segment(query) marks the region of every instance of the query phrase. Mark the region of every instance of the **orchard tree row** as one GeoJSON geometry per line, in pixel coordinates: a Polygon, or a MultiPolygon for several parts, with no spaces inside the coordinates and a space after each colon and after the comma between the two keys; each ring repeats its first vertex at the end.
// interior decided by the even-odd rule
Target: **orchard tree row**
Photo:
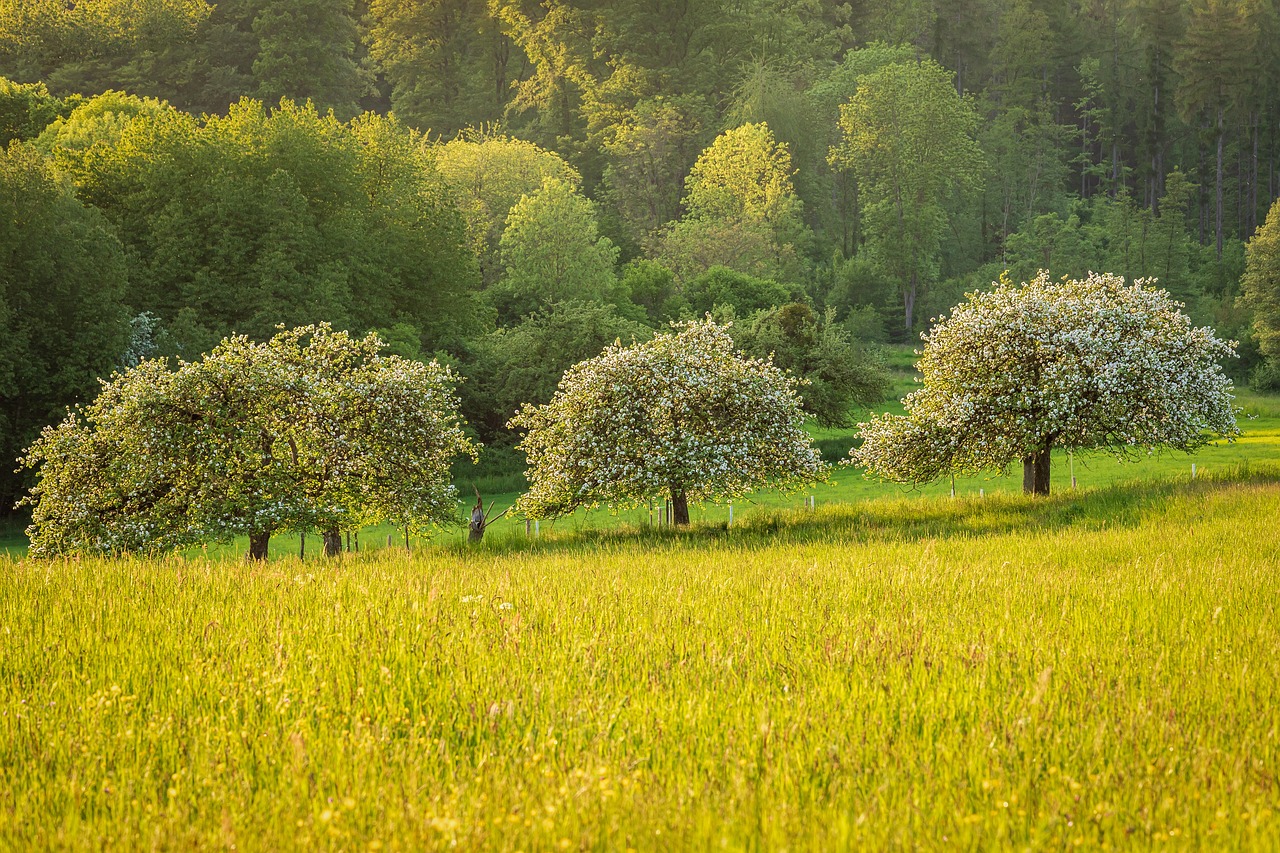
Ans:
{"type": "MultiPolygon", "coordinates": [[[[449,463],[478,449],[465,435],[448,368],[382,354],[383,343],[373,334],[359,340],[323,324],[279,332],[263,345],[232,336],[195,362],[149,359],[112,378],[92,404],[45,428],[20,461],[33,471],[31,552],[38,557],[85,553],[157,552],[245,534],[251,559],[264,560],[274,532],[321,530],[329,557],[340,553],[343,533],[386,520],[417,527],[456,522],[455,487],[449,481],[449,463]]],[[[1219,364],[1236,346],[1192,325],[1165,291],[1108,274],[1055,282],[1045,272],[1028,284],[1003,281],[991,293],[974,293],[928,333],[920,364],[924,387],[906,398],[906,416],[888,414],[859,425],[862,439],[848,460],[883,478],[913,483],[1023,463],[1026,494],[1049,494],[1050,454],[1055,447],[1129,457],[1167,448],[1192,451],[1212,438],[1237,436],[1230,381],[1219,364]]],[[[675,525],[689,525],[691,502],[731,500],[760,488],[798,486],[824,479],[829,469],[804,430],[800,380],[771,362],[742,354],[723,326],[708,316],[627,346],[618,341],[566,371],[549,403],[523,406],[508,424],[521,432],[530,487],[513,508],[528,518],[552,518],[604,503],[616,509],[667,499],[675,525]]],[[[490,517],[477,490],[469,541],[481,540],[490,517]]]]}

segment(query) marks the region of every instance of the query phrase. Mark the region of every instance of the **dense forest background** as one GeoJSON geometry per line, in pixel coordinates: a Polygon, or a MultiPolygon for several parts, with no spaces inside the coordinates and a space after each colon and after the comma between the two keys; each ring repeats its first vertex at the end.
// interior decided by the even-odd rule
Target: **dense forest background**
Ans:
{"type": "MultiPolygon", "coordinates": [[[[230,332],[265,338],[277,325],[326,321],[360,332],[376,328],[400,355],[445,358],[464,376],[464,412],[484,441],[509,444],[504,423],[521,401],[545,402],[564,368],[618,338],[642,338],[671,320],[711,311],[735,317],[738,344],[812,380],[805,404],[824,423],[848,422],[850,406],[883,388],[868,346],[912,339],[934,317],[1003,274],[1026,280],[1042,268],[1075,278],[1093,270],[1156,277],[1202,322],[1243,343],[1230,371],[1241,380],[1276,381],[1250,338],[1250,314],[1236,300],[1248,241],[1280,192],[1280,12],[1272,0],[630,0],[595,2],[508,0],[0,0],[0,260],[5,276],[0,296],[0,455],[10,460],[68,405],[93,396],[97,377],[154,355],[192,358],[230,332]]],[[[1,505],[9,506],[23,485],[14,476],[0,481],[1,505]]]]}

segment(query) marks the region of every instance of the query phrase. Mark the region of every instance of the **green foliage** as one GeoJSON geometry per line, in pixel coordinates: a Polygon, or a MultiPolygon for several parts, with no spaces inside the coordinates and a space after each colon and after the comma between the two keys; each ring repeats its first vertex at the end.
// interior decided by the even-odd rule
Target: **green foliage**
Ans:
{"type": "Polygon", "coordinates": [[[537,192],[523,197],[511,210],[499,244],[506,275],[499,286],[490,290],[487,295],[498,311],[501,323],[510,324],[541,306],[564,300],[599,300],[614,292],[617,283],[615,267],[619,249],[598,233],[594,205],[569,184],[554,178],[546,178],[537,192]]]}
{"type": "Polygon", "coordinates": [[[705,98],[695,95],[668,97],[658,96],[641,100],[632,108],[623,112],[605,132],[601,149],[606,158],[601,196],[616,209],[624,234],[637,244],[644,244],[663,225],[679,217],[682,191],[688,170],[701,149],[706,129],[714,120],[705,98]]]}
{"type": "Polygon", "coordinates": [[[1253,311],[1253,329],[1262,353],[1272,359],[1280,359],[1280,201],[1272,206],[1264,224],[1247,244],[1247,268],[1241,280],[1242,291],[1240,302],[1253,311]]]}
{"type": "Polygon", "coordinates": [[[864,348],[854,343],[845,327],[836,323],[831,309],[821,316],[805,303],[790,303],[758,312],[745,324],[734,328],[734,341],[748,356],[770,357],[774,365],[803,380],[804,384],[800,391],[804,410],[813,416],[820,425],[830,427],[851,425],[853,407],[868,406],[883,400],[888,392],[888,378],[876,359],[864,348]]]}
{"type": "Polygon", "coordinates": [[[41,557],[95,552],[156,551],[248,534],[264,558],[267,538],[276,530],[342,530],[385,519],[417,525],[452,521],[457,506],[447,475],[454,456],[476,452],[462,432],[448,369],[379,354],[384,344],[374,335],[358,340],[324,325],[282,331],[262,345],[241,336],[226,339],[209,354],[170,373],[163,360],[146,361],[105,383],[96,401],[44,431],[20,462],[37,472],[37,482],[26,502],[32,504],[31,555],[41,557]]]}
{"type": "Polygon", "coordinates": [[[275,103],[284,98],[297,101],[310,100],[322,109],[333,109],[340,117],[349,118],[359,113],[357,102],[364,87],[354,56],[357,33],[353,12],[354,0],[263,0],[252,23],[252,32],[258,40],[258,51],[251,70],[258,83],[258,97],[268,103],[275,103]]]}
{"type": "Polygon", "coordinates": [[[687,284],[684,290],[684,297],[693,312],[698,315],[705,314],[719,307],[728,306],[742,317],[792,301],[795,294],[786,287],[772,280],[759,278],[721,266],[713,266],[687,284]]]}
{"type": "Polygon", "coordinates": [[[680,282],[688,283],[719,267],[753,277],[776,279],[795,269],[797,260],[793,247],[776,245],[774,231],[766,222],[744,218],[730,219],[685,217],[664,227],[655,238],[652,254],[653,259],[672,271],[680,282]]]}
{"type": "Polygon", "coordinates": [[[948,222],[947,201],[953,193],[975,188],[985,159],[973,137],[979,120],[972,104],[956,93],[952,73],[931,61],[888,65],[860,79],[857,92],[841,109],[840,125],[844,140],[830,152],[833,164],[850,169],[857,178],[863,205],[863,230],[868,249],[885,271],[897,280],[903,296],[904,330],[911,331],[915,322],[915,302],[920,291],[937,278],[938,257],[948,222]]]}
{"type": "Polygon", "coordinates": [[[528,457],[530,489],[517,504],[518,512],[537,518],[563,515],[580,506],[602,503],[625,507],[668,496],[686,512],[676,523],[688,523],[686,502],[730,498],[776,483],[808,483],[825,476],[825,467],[803,430],[797,381],[766,360],[750,360],[737,351],[726,330],[709,320],[685,324],[643,343],[610,346],[599,356],[574,366],[565,375],[551,403],[537,407],[526,404],[509,425],[525,433],[520,445],[528,457]]]}
{"type": "Polygon", "coordinates": [[[778,143],[767,124],[744,124],[719,136],[698,158],[685,182],[686,191],[683,202],[690,216],[702,218],[740,219],[777,225],[797,217],[799,204],[792,183],[793,166],[787,145],[778,143]]]}
{"type": "Polygon", "coordinates": [[[390,103],[398,118],[418,128],[450,136],[467,127],[498,120],[509,97],[509,65],[520,59],[483,0],[370,0],[365,37],[370,54],[390,85],[390,103]]]}
{"type": "Polygon", "coordinates": [[[629,302],[643,310],[650,325],[656,327],[683,316],[688,310],[688,303],[677,286],[674,273],[666,267],[656,262],[644,259],[636,259],[623,266],[619,289],[629,302]]]}
{"type": "Polygon", "coordinates": [[[791,181],[793,170],[787,146],[778,143],[766,124],[747,124],[720,135],[699,157],[686,180],[683,203],[688,213],[682,220],[670,224],[659,236],[656,255],[682,278],[697,276],[714,266],[723,266],[748,274],[771,277],[796,276],[797,246],[805,240],[800,204],[791,181]]]}
{"type": "Polygon", "coordinates": [[[79,179],[82,194],[115,222],[130,252],[130,307],[152,311],[165,320],[178,353],[190,356],[232,331],[267,338],[279,322],[294,325],[325,321],[362,330],[405,323],[417,328],[428,351],[459,346],[475,329],[474,264],[467,249],[460,217],[417,137],[391,119],[368,115],[345,124],[308,107],[284,102],[269,114],[259,102],[242,101],[225,116],[200,121],[151,105],[130,116],[110,95],[84,103],[66,122],[47,131],[54,157],[79,179]]]}
{"type": "Polygon", "coordinates": [[[0,76],[0,148],[7,147],[12,140],[34,140],[49,125],[72,109],[74,105],[51,95],[44,83],[21,84],[0,76]]]}
{"type": "Polygon", "coordinates": [[[579,174],[558,155],[529,142],[494,133],[470,131],[434,149],[435,164],[448,184],[466,221],[468,236],[489,285],[496,279],[501,269],[498,254],[499,243],[510,213],[523,197],[536,194],[547,179],[554,179],[576,189],[582,183],[579,174]]]}
{"type": "Polygon", "coordinates": [[[1016,460],[1023,460],[1028,491],[1048,493],[1048,452],[1054,447],[1132,457],[1164,447],[1187,451],[1203,446],[1212,436],[1237,436],[1230,384],[1217,362],[1232,355],[1235,346],[1217,339],[1209,328],[1194,328],[1167,293],[1111,275],[1092,275],[1086,280],[1051,281],[1047,272],[1019,287],[1005,280],[991,293],[974,293],[927,334],[918,367],[924,387],[905,398],[906,416],[886,414],[860,425],[864,443],[850,453],[853,461],[877,475],[899,482],[925,482],[952,473],[1005,468],[1016,460]]]}
{"type": "Polygon", "coordinates": [[[581,301],[570,301],[552,304],[531,314],[514,326],[499,329],[476,341],[474,360],[464,369],[467,380],[462,389],[464,414],[486,442],[505,433],[506,423],[524,403],[541,405],[550,401],[565,371],[577,363],[600,354],[610,343],[648,340],[652,333],[647,326],[621,316],[613,306],[581,301]]]}
{"type": "Polygon", "coordinates": [[[125,251],[102,214],[79,203],[70,187],[31,146],[16,141],[0,151],[0,463],[0,507],[7,511],[23,491],[23,479],[14,475],[12,462],[44,425],[61,417],[64,407],[94,394],[98,377],[112,370],[129,341],[129,323],[122,303],[126,282],[125,251]]]}

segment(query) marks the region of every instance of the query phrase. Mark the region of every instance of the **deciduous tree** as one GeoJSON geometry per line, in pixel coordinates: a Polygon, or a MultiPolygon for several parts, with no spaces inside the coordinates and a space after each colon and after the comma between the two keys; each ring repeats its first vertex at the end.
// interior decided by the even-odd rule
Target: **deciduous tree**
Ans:
{"type": "Polygon", "coordinates": [[[154,551],[247,534],[252,559],[265,559],[270,536],[276,531],[318,529],[324,533],[327,553],[336,553],[339,531],[382,520],[418,525],[452,521],[457,511],[448,471],[455,455],[475,453],[457,415],[452,374],[444,367],[379,355],[383,343],[373,335],[359,340],[323,325],[280,332],[267,343],[256,344],[243,337],[229,337],[206,356],[170,372],[162,360],[148,360],[106,382],[96,401],[44,431],[21,461],[38,475],[28,501],[34,508],[30,535],[32,556],[88,552],[154,551]]]}
{"type": "Polygon", "coordinates": [[[845,138],[830,154],[833,164],[851,169],[857,177],[863,212],[863,235],[869,249],[885,270],[899,281],[903,302],[903,329],[909,333],[914,327],[916,299],[936,274],[942,239],[949,226],[947,202],[954,192],[976,187],[984,157],[973,137],[979,120],[971,104],[956,92],[951,73],[928,59],[918,63],[890,64],[860,79],[856,95],[841,108],[840,125],[845,138]]]}
{"type": "Polygon", "coordinates": [[[1053,448],[1105,452],[1123,459],[1166,447],[1191,452],[1215,436],[1237,435],[1230,383],[1218,361],[1234,354],[1234,344],[1217,339],[1209,328],[1195,328],[1168,294],[1141,280],[1128,284],[1119,276],[1094,274],[1083,280],[1053,280],[1046,271],[1024,286],[1004,280],[991,292],[973,294],[926,333],[918,367],[924,386],[905,398],[906,416],[886,414],[859,425],[864,442],[850,453],[853,461],[876,475],[899,482],[926,482],[951,473],[1005,468],[1015,460],[1023,463],[1025,493],[1049,493],[1050,453],[1053,448]]]}
{"type": "Polygon", "coordinates": [[[1246,271],[1241,281],[1242,288],[1241,303],[1254,311],[1253,328],[1262,354],[1275,361],[1280,361],[1280,200],[1272,206],[1263,225],[1248,243],[1246,271]]]}
{"type": "Polygon", "coordinates": [[[616,286],[617,247],[598,233],[594,205],[568,184],[556,179],[545,179],[539,191],[523,198],[512,208],[499,244],[506,275],[499,286],[489,292],[502,320],[509,323],[543,305],[571,299],[601,299],[616,286]]]}
{"type": "Polygon", "coordinates": [[[43,425],[61,416],[65,406],[92,397],[98,376],[110,372],[129,341],[129,321],[124,305],[126,269],[123,247],[104,216],[78,202],[71,187],[31,145],[15,142],[0,151],[0,487],[0,506],[7,511],[22,492],[22,478],[14,475],[12,462],[43,425]]]}
{"type": "Polygon", "coordinates": [[[761,487],[812,482],[825,476],[825,466],[801,426],[803,419],[795,380],[766,360],[749,359],[737,351],[726,329],[709,320],[684,324],[649,341],[628,346],[617,343],[567,371],[550,403],[539,407],[526,405],[510,424],[525,433],[520,446],[528,456],[530,489],[518,502],[518,510],[532,517],[553,517],[604,502],[615,506],[636,505],[652,499],[671,499],[676,524],[689,524],[688,502],[735,497],[761,487]]]}

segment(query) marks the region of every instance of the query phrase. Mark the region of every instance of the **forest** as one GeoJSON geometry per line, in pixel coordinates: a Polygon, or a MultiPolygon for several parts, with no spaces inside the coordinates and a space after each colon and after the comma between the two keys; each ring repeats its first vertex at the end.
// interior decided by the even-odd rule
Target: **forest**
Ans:
{"type": "MultiPolygon", "coordinates": [[[[1240,300],[1247,248],[1280,192],[1280,9],[1265,0],[906,0],[842,3],[825,0],[367,0],[84,0],[0,0],[0,456],[12,460],[69,406],[93,399],[100,378],[154,356],[192,360],[232,332],[264,340],[279,327],[324,322],[360,334],[376,330],[395,355],[446,362],[460,374],[462,414],[498,462],[514,454],[508,420],[522,402],[546,403],[565,369],[617,340],[642,340],[682,317],[732,318],[735,344],[807,379],[804,406],[821,424],[849,424],[852,409],[885,394],[876,345],[914,342],[935,317],[1001,278],[1084,277],[1090,270],[1158,279],[1195,319],[1241,345],[1227,372],[1265,388],[1280,384],[1280,372],[1252,332],[1259,301],[1240,300]]],[[[4,466],[0,505],[10,507],[26,485],[4,466]]]]}

